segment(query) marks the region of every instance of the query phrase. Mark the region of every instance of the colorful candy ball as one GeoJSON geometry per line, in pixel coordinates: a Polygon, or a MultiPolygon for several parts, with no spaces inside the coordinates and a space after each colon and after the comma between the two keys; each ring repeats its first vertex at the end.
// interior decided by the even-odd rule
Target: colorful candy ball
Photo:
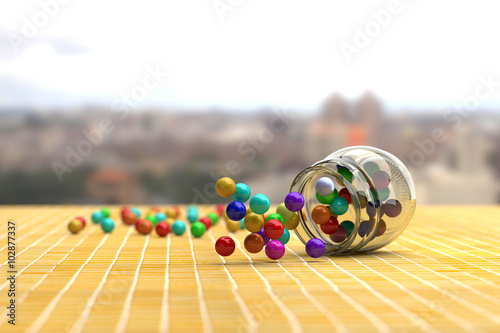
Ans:
{"type": "Polygon", "coordinates": [[[207,214],[207,217],[211,219],[212,225],[216,225],[219,219],[219,215],[217,213],[211,212],[207,214]]]}
{"type": "Polygon", "coordinates": [[[325,206],[319,205],[314,208],[311,213],[311,216],[314,222],[321,225],[327,223],[330,219],[331,213],[330,215],[330,210],[325,206]]]}
{"type": "Polygon", "coordinates": [[[172,227],[171,228],[173,233],[179,236],[183,234],[185,232],[186,228],[185,224],[184,222],[180,220],[176,220],[172,225],[172,227]]]}
{"type": "Polygon", "coordinates": [[[218,180],[216,184],[216,191],[218,195],[224,198],[228,198],[232,196],[234,193],[236,189],[236,187],[235,183],[231,178],[227,177],[223,177],[218,180]]]}
{"type": "Polygon", "coordinates": [[[155,229],[157,234],[161,237],[165,237],[170,231],[170,225],[166,222],[162,221],[157,224],[155,229]]]}
{"type": "Polygon", "coordinates": [[[254,213],[252,213],[247,215],[244,219],[244,224],[246,229],[251,232],[258,232],[264,225],[264,220],[262,216],[254,213]]]}
{"type": "Polygon", "coordinates": [[[352,204],[352,199],[348,189],[346,188],[340,189],[339,196],[342,197],[347,200],[348,204],[352,204]]]}
{"type": "Polygon", "coordinates": [[[137,220],[138,219],[136,214],[134,212],[130,211],[126,211],[122,213],[122,220],[124,224],[130,225],[134,224],[137,220]]]}
{"type": "Polygon", "coordinates": [[[276,239],[277,240],[272,240],[268,242],[265,248],[265,252],[268,257],[273,260],[277,260],[283,257],[283,256],[285,252],[285,247],[283,243],[276,239]]]}
{"type": "Polygon", "coordinates": [[[265,242],[262,236],[258,233],[252,233],[248,235],[247,235],[244,241],[244,246],[247,251],[251,253],[257,253],[261,251],[265,245],[265,242]]]}
{"type": "Polygon", "coordinates": [[[309,256],[313,258],[318,258],[324,255],[326,249],[325,244],[321,239],[317,238],[311,238],[306,244],[306,251],[309,256]]]}
{"type": "Polygon", "coordinates": [[[282,203],[277,207],[276,212],[276,213],[282,216],[285,221],[286,222],[292,220],[296,214],[293,212],[289,211],[286,207],[284,203],[282,203]]]}
{"type": "Polygon", "coordinates": [[[345,220],[339,225],[342,226],[346,229],[347,233],[347,237],[349,237],[354,229],[354,225],[355,226],[353,222],[345,220]]]}
{"type": "Polygon", "coordinates": [[[104,214],[100,211],[96,211],[92,214],[91,218],[94,223],[99,223],[105,218],[104,214]]]}
{"type": "Polygon", "coordinates": [[[191,208],[189,208],[187,212],[187,218],[190,223],[193,223],[197,221],[198,219],[198,213],[197,209],[191,208]]]}
{"type": "Polygon", "coordinates": [[[75,234],[79,232],[83,229],[83,225],[80,219],[74,219],[70,221],[68,225],[68,229],[71,233],[75,234]]]}
{"type": "Polygon", "coordinates": [[[284,229],[283,232],[282,236],[279,238],[277,239],[285,245],[289,242],[290,238],[290,232],[286,229],[284,229]]]}
{"type": "Polygon", "coordinates": [[[402,208],[402,207],[401,203],[397,200],[393,199],[388,199],[383,205],[383,212],[389,217],[394,218],[401,214],[402,208]]]}
{"type": "Polygon", "coordinates": [[[246,184],[242,183],[239,183],[235,185],[235,191],[233,195],[230,197],[235,201],[239,201],[243,203],[249,200],[251,195],[251,193],[250,189],[246,184]]]}
{"type": "Polygon", "coordinates": [[[156,220],[159,222],[165,221],[167,219],[167,215],[165,213],[161,212],[157,212],[155,215],[156,220]]]}
{"type": "Polygon", "coordinates": [[[386,224],[384,220],[380,220],[378,227],[376,236],[378,237],[383,235],[385,233],[386,229],[386,224]]]}
{"type": "Polygon", "coordinates": [[[316,197],[319,202],[323,204],[330,204],[333,200],[335,197],[339,196],[339,193],[336,188],[331,195],[327,196],[322,196],[317,193],[316,192],[316,197]]]}
{"type": "Polygon", "coordinates": [[[138,218],[141,216],[141,212],[139,208],[135,207],[131,208],[130,210],[135,213],[138,218]]]}
{"type": "Polygon", "coordinates": [[[210,229],[210,228],[212,225],[212,220],[208,217],[203,217],[198,221],[201,222],[205,225],[206,230],[210,229]]]}
{"type": "Polygon", "coordinates": [[[191,233],[194,237],[198,238],[203,236],[206,230],[206,229],[205,225],[201,222],[194,222],[191,226],[191,233]]]}
{"type": "Polygon", "coordinates": [[[153,229],[153,225],[151,221],[144,219],[139,219],[136,223],[136,230],[140,233],[145,235],[150,234],[153,229]]]}
{"type": "Polygon", "coordinates": [[[232,254],[235,250],[235,243],[233,239],[227,236],[222,236],[216,241],[215,245],[215,249],[217,253],[221,256],[228,256],[232,254]]]}
{"type": "Polygon", "coordinates": [[[226,210],[226,214],[228,218],[234,221],[238,221],[244,218],[246,214],[246,209],[245,205],[241,202],[237,201],[233,201],[227,206],[226,210]]]}
{"type": "Polygon", "coordinates": [[[293,230],[296,229],[299,223],[299,217],[296,213],[293,218],[290,220],[285,222],[285,228],[289,230],[293,230]]]}
{"type": "Polygon", "coordinates": [[[269,243],[270,239],[265,235],[264,228],[263,228],[256,233],[258,234],[262,237],[264,241],[264,245],[267,245],[269,243]]]}
{"type": "Polygon", "coordinates": [[[227,224],[227,229],[232,232],[238,232],[236,231],[240,230],[240,222],[238,221],[229,220],[225,223],[227,224]]]}
{"type": "Polygon", "coordinates": [[[300,211],[303,207],[305,202],[304,198],[300,193],[296,192],[290,192],[285,198],[284,204],[289,211],[294,212],[300,211]]]}
{"type": "Polygon", "coordinates": [[[85,228],[86,224],[86,219],[82,216],[77,216],[74,218],[82,222],[82,228],[85,228]]]}
{"type": "Polygon", "coordinates": [[[338,230],[339,226],[339,224],[337,218],[333,216],[331,216],[328,222],[324,224],[321,225],[321,229],[324,233],[329,234],[333,234],[338,230]]]}
{"type": "Polygon", "coordinates": [[[108,233],[112,232],[115,226],[115,224],[114,222],[111,218],[107,217],[101,221],[101,227],[104,232],[108,233]]]}
{"type": "Polygon", "coordinates": [[[283,234],[284,230],[284,226],[283,225],[279,220],[271,219],[264,224],[264,232],[267,237],[274,240],[280,238],[283,234]]]}
{"type": "Polygon", "coordinates": [[[158,222],[158,221],[155,216],[156,215],[149,214],[151,215],[148,215],[146,216],[146,220],[148,220],[152,222],[153,226],[156,226],[158,222]]]}
{"type": "Polygon", "coordinates": [[[323,197],[327,197],[329,196],[334,192],[335,188],[335,184],[333,180],[331,178],[327,177],[321,177],[316,181],[315,186],[316,193],[323,197]]]}
{"type": "Polygon", "coordinates": [[[332,241],[336,243],[340,243],[344,241],[348,237],[348,233],[345,227],[341,225],[340,224],[336,232],[332,234],[330,234],[330,238],[332,241]]]}
{"type": "Polygon", "coordinates": [[[333,214],[338,216],[341,215],[345,214],[347,211],[349,206],[348,201],[344,198],[339,196],[339,197],[334,198],[334,199],[330,205],[330,210],[333,214]]]}
{"type": "Polygon", "coordinates": [[[101,211],[103,214],[105,218],[107,218],[111,216],[110,210],[107,208],[105,207],[101,209],[101,211]]]}
{"type": "Polygon", "coordinates": [[[285,225],[285,221],[281,215],[277,213],[273,213],[271,214],[267,216],[266,216],[265,220],[266,222],[270,220],[270,219],[274,219],[278,220],[284,225],[285,225]]]}
{"type": "Polygon", "coordinates": [[[263,194],[255,194],[250,200],[250,208],[254,213],[259,214],[263,214],[267,212],[269,210],[270,204],[268,197],[263,194]]]}
{"type": "Polygon", "coordinates": [[[390,182],[390,176],[384,171],[376,171],[372,176],[372,180],[376,188],[380,190],[386,189],[389,186],[390,182]]]}

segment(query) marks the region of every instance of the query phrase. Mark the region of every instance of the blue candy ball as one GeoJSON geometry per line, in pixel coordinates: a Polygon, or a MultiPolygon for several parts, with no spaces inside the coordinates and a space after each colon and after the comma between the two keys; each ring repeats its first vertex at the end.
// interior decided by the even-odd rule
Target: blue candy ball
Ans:
{"type": "Polygon", "coordinates": [[[266,195],[260,194],[255,194],[250,200],[250,207],[251,211],[257,214],[264,214],[268,211],[270,206],[270,202],[266,195]]]}
{"type": "Polygon", "coordinates": [[[176,220],[173,224],[171,228],[171,229],[173,233],[180,236],[181,235],[186,231],[186,227],[184,222],[180,220],[176,220]]]}
{"type": "Polygon", "coordinates": [[[241,202],[237,201],[233,201],[227,206],[226,210],[226,214],[228,218],[234,221],[239,221],[245,217],[246,213],[246,209],[245,205],[241,202]]]}
{"type": "Polygon", "coordinates": [[[165,214],[162,212],[157,212],[155,216],[157,221],[159,222],[167,220],[166,219],[166,214],[165,214]]]}
{"type": "Polygon", "coordinates": [[[108,233],[112,232],[115,226],[114,221],[110,218],[104,218],[101,222],[101,227],[104,232],[108,233]]]}
{"type": "Polygon", "coordinates": [[[195,209],[189,209],[187,213],[187,218],[190,223],[193,223],[197,221],[198,219],[198,211],[195,209]]]}
{"type": "Polygon", "coordinates": [[[283,234],[278,240],[285,245],[289,242],[290,238],[290,231],[289,233],[288,229],[284,228],[284,230],[283,234]]]}
{"type": "Polygon", "coordinates": [[[321,177],[316,181],[315,186],[316,193],[317,193],[321,196],[327,197],[331,195],[334,192],[335,188],[335,184],[333,180],[331,178],[327,177],[321,177]]]}
{"type": "Polygon", "coordinates": [[[237,182],[236,187],[234,194],[230,197],[235,201],[239,201],[243,203],[249,200],[251,193],[250,189],[246,184],[242,183],[238,183],[237,182]]]}
{"type": "Polygon", "coordinates": [[[100,211],[95,211],[92,215],[92,221],[95,223],[101,223],[104,218],[105,218],[104,214],[100,211]]]}

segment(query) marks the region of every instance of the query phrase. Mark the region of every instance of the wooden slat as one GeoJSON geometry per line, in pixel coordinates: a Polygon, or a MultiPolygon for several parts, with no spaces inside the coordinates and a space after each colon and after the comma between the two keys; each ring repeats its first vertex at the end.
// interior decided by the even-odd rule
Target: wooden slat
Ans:
{"type": "MultiPolygon", "coordinates": [[[[325,331],[356,332],[481,331],[494,332],[500,330],[500,219],[500,207],[484,206],[456,206],[419,207],[413,220],[400,238],[385,248],[374,253],[314,259],[307,256],[303,245],[293,234],[284,257],[278,263],[267,259],[264,253],[250,254],[243,251],[242,245],[246,232],[228,233],[222,220],[202,238],[190,238],[189,234],[161,238],[153,234],[148,238],[119,223],[108,237],[92,222],[78,235],[69,234],[66,227],[68,220],[77,215],[89,216],[98,206],[1,206],[0,211],[0,262],[3,281],[0,285],[0,299],[3,310],[8,301],[7,293],[8,285],[3,279],[7,270],[6,230],[8,218],[17,220],[17,319],[15,328],[7,323],[5,313],[0,318],[0,332],[40,331],[45,332],[155,332],[159,331],[226,332],[325,331]],[[213,249],[216,238],[231,234],[239,243],[233,256],[222,258],[213,249]]],[[[117,221],[119,207],[111,207],[113,216],[117,221]]],[[[206,213],[212,207],[201,207],[206,213]]]]}

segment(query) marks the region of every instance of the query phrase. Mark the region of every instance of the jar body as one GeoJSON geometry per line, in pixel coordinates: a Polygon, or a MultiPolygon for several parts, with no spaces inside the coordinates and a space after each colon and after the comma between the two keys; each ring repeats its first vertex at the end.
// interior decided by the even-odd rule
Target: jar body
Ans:
{"type": "Polygon", "coordinates": [[[326,255],[376,250],[388,244],[401,234],[412,218],[416,204],[416,195],[414,185],[410,173],[401,161],[391,154],[376,148],[364,146],[357,146],[342,149],[331,154],[298,174],[292,183],[290,191],[298,192],[302,194],[305,200],[305,205],[298,213],[300,224],[294,231],[304,244],[311,238],[321,238],[326,244],[326,255]],[[313,209],[318,206],[326,206],[331,209],[332,200],[339,202],[344,199],[334,199],[339,196],[345,198],[348,203],[347,211],[341,215],[335,215],[331,212],[331,223],[334,227],[336,220],[340,226],[333,234],[332,229],[327,228],[314,222],[312,216],[313,209]],[[335,191],[331,196],[321,197],[316,192],[316,182],[323,177],[333,179],[335,186],[335,191]]]}

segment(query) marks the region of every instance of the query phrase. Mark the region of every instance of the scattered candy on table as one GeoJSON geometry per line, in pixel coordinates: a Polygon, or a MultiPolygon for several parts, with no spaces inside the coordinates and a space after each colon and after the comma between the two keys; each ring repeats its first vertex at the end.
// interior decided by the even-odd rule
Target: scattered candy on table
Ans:
{"type": "Polygon", "coordinates": [[[76,234],[82,230],[83,228],[83,224],[81,220],[74,218],[76,219],[71,220],[68,225],[68,229],[71,233],[76,234]]]}
{"type": "Polygon", "coordinates": [[[136,223],[136,228],[138,232],[145,235],[150,234],[153,229],[153,224],[151,221],[144,219],[139,219],[136,223]]]}
{"type": "Polygon", "coordinates": [[[109,233],[113,231],[115,226],[115,224],[113,220],[111,218],[107,217],[108,218],[103,219],[100,224],[101,224],[101,227],[104,232],[109,233]]]}
{"type": "Polygon", "coordinates": [[[194,237],[199,238],[203,236],[206,230],[206,229],[205,225],[201,222],[194,222],[191,226],[191,233],[194,237]]]}
{"type": "Polygon", "coordinates": [[[157,234],[161,237],[165,237],[170,231],[170,225],[166,222],[162,221],[157,224],[155,229],[157,234]]]}
{"type": "Polygon", "coordinates": [[[267,221],[264,226],[264,232],[267,237],[274,240],[280,238],[283,234],[284,230],[284,226],[283,225],[279,220],[272,219],[268,221],[267,221]]]}
{"type": "Polygon", "coordinates": [[[306,252],[310,257],[315,258],[322,257],[325,252],[325,244],[321,239],[317,238],[313,238],[309,240],[308,241],[306,245],[306,252]]]}
{"type": "Polygon", "coordinates": [[[244,241],[244,246],[247,251],[251,253],[258,253],[264,248],[265,244],[265,242],[262,236],[258,233],[251,233],[246,236],[246,237],[244,241]]]}
{"type": "Polygon", "coordinates": [[[183,221],[179,220],[176,220],[173,224],[171,228],[173,233],[179,236],[183,234],[186,230],[186,227],[183,221]]]}
{"type": "Polygon", "coordinates": [[[218,254],[222,256],[228,256],[232,254],[235,250],[235,243],[233,239],[227,236],[222,236],[216,241],[215,245],[215,249],[218,254]]]}
{"type": "Polygon", "coordinates": [[[277,260],[283,257],[283,256],[285,252],[285,247],[283,243],[278,240],[272,240],[268,242],[265,248],[265,252],[268,257],[273,260],[277,260]]]}

